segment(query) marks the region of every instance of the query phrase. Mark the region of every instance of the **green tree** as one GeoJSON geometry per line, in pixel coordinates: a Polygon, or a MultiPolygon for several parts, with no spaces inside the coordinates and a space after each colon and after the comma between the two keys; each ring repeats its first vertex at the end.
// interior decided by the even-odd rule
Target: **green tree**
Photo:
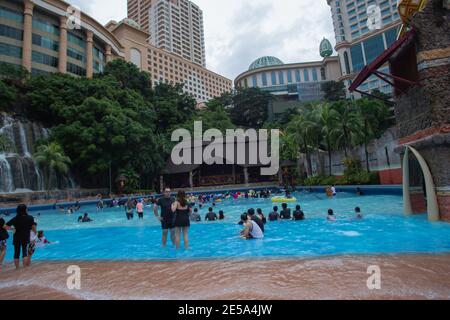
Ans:
{"type": "Polygon", "coordinates": [[[332,107],[336,112],[338,126],[336,130],[335,142],[339,146],[343,148],[346,157],[348,157],[348,151],[354,144],[357,138],[362,126],[361,119],[353,103],[346,101],[340,101],[332,104],[332,107]]]}
{"type": "Polygon", "coordinates": [[[141,93],[145,98],[150,98],[152,94],[151,86],[152,88],[151,78],[150,74],[144,71],[140,71],[137,66],[132,63],[124,61],[125,60],[116,59],[106,65],[103,74],[98,75],[98,77],[106,77],[110,76],[118,82],[120,88],[125,89],[130,89],[135,90],[141,93]]]}
{"type": "Polygon", "coordinates": [[[321,89],[324,93],[324,99],[329,102],[334,102],[344,100],[346,99],[346,91],[345,84],[341,81],[327,81],[329,82],[324,82],[321,87],[321,89]]]}
{"type": "Polygon", "coordinates": [[[389,111],[385,104],[378,100],[360,99],[354,102],[357,113],[362,122],[362,127],[358,134],[357,141],[364,144],[367,171],[370,172],[368,145],[372,140],[380,138],[387,128],[384,124],[389,121],[389,111]]]}
{"type": "Polygon", "coordinates": [[[233,95],[233,104],[228,111],[231,119],[234,124],[240,127],[259,129],[262,128],[268,117],[268,111],[269,103],[272,101],[273,97],[270,93],[264,91],[258,88],[243,88],[239,87],[233,95]]]}
{"type": "Polygon", "coordinates": [[[50,190],[50,176],[53,171],[63,174],[67,174],[69,170],[69,166],[71,162],[70,158],[66,156],[63,149],[59,144],[53,142],[46,145],[42,145],[38,147],[34,155],[34,159],[42,169],[44,173],[46,190],[50,190]]]}
{"type": "Polygon", "coordinates": [[[323,138],[326,145],[327,150],[328,154],[329,170],[329,175],[332,176],[332,153],[334,142],[333,140],[336,135],[338,126],[338,115],[336,111],[332,107],[329,103],[321,104],[320,113],[320,126],[322,127],[321,132],[323,138]]]}

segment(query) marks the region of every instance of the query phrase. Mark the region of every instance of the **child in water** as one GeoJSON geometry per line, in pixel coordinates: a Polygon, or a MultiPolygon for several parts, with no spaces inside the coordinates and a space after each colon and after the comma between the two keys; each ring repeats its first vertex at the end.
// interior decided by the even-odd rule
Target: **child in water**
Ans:
{"type": "Polygon", "coordinates": [[[44,231],[39,231],[37,235],[36,243],[36,247],[39,248],[39,247],[43,247],[48,244],[52,244],[51,242],[47,240],[47,239],[44,235],[44,231]]]}
{"type": "Polygon", "coordinates": [[[336,216],[335,218],[334,211],[331,209],[329,209],[328,212],[327,220],[330,221],[336,221],[336,216]]]}

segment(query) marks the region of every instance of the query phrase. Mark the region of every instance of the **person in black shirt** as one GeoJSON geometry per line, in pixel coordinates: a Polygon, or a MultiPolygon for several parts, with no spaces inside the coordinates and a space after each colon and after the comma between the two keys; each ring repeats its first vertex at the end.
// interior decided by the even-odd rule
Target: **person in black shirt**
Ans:
{"type": "Polygon", "coordinates": [[[223,211],[221,209],[219,212],[219,220],[225,220],[225,216],[223,211]]]}
{"type": "Polygon", "coordinates": [[[214,211],[213,213],[213,209],[214,208],[210,207],[208,212],[205,217],[205,221],[214,221],[218,220],[217,214],[214,211]]]}
{"type": "Polygon", "coordinates": [[[14,252],[14,262],[17,270],[20,266],[20,253],[22,250],[23,266],[25,267],[29,267],[31,262],[28,256],[28,247],[30,243],[30,232],[34,223],[34,218],[28,214],[26,205],[22,204],[17,207],[17,215],[6,224],[5,228],[9,229],[13,226],[15,230],[13,238],[14,252]]]}
{"type": "Polygon", "coordinates": [[[282,206],[282,210],[280,214],[280,218],[283,220],[290,220],[291,218],[291,209],[289,209],[286,203],[283,203],[282,206]]]}
{"type": "Polygon", "coordinates": [[[6,254],[7,244],[7,240],[9,237],[8,232],[4,229],[5,225],[5,220],[1,218],[0,219],[0,269],[2,265],[6,254]]]}
{"type": "Polygon", "coordinates": [[[161,223],[163,232],[162,235],[162,245],[164,248],[167,244],[167,239],[170,230],[170,236],[172,244],[176,245],[176,238],[174,222],[175,216],[172,210],[172,205],[175,201],[171,196],[171,192],[170,188],[166,188],[164,192],[164,196],[157,201],[154,205],[154,212],[155,216],[161,223]],[[158,215],[158,207],[162,208],[161,209],[161,216],[158,215]]]}
{"type": "Polygon", "coordinates": [[[273,210],[269,215],[269,221],[274,222],[274,221],[278,221],[280,218],[278,211],[278,207],[276,205],[273,209],[273,210]]]}
{"type": "Polygon", "coordinates": [[[262,211],[262,209],[258,208],[257,210],[257,214],[259,218],[263,223],[264,224],[268,223],[267,222],[267,220],[262,211]]]}
{"type": "Polygon", "coordinates": [[[297,204],[296,209],[293,214],[293,220],[296,221],[305,220],[305,216],[303,210],[302,212],[301,207],[302,206],[298,205],[297,204]]]}

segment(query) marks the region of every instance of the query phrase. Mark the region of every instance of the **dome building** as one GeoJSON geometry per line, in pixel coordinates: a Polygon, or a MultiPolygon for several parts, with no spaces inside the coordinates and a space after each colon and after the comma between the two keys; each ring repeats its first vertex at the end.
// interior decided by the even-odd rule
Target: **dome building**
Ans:
{"type": "Polygon", "coordinates": [[[251,63],[247,71],[240,74],[235,80],[235,87],[249,88],[256,87],[269,92],[277,97],[274,102],[269,111],[269,120],[271,121],[275,119],[286,110],[303,102],[317,101],[323,99],[323,93],[321,89],[322,83],[328,81],[335,81],[341,77],[341,70],[338,56],[332,56],[333,50],[331,43],[325,38],[320,45],[320,54],[324,59],[320,61],[293,63],[285,63],[277,57],[271,56],[264,56],[257,59],[251,63]]]}

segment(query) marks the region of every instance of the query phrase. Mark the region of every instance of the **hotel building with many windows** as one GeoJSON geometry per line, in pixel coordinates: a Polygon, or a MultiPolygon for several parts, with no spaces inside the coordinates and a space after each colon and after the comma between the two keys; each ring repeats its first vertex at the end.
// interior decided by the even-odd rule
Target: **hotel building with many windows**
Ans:
{"type": "MultiPolygon", "coordinates": [[[[331,7],[331,11],[336,40],[336,50],[339,56],[343,76],[338,79],[343,81],[348,89],[357,75],[364,67],[372,62],[396,41],[401,25],[401,20],[397,8],[397,0],[327,0],[328,5],[331,7]]],[[[392,88],[386,83],[382,81],[375,76],[371,76],[359,89],[362,91],[367,92],[377,89],[388,94],[392,94],[392,88]]],[[[388,72],[389,66],[385,65],[381,67],[380,71],[388,72]]]]}
{"type": "Polygon", "coordinates": [[[185,59],[204,67],[206,66],[205,55],[203,12],[196,4],[188,0],[128,0],[128,17],[138,23],[145,32],[149,33],[149,43],[159,48],[177,55],[185,59]]]}
{"type": "Polygon", "coordinates": [[[161,82],[172,83],[183,83],[185,92],[191,94],[199,104],[232,89],[232,81],[211,71],[199,65],[186,60],[176,55],[153,46],[147,42],[149,34],[141,30],[138,24],[128,19],[119,22],[110,22],[106,27],[84,13],[80,13],[79,25],[74,25],[69,4],[60,0],[0,0],[0,62],[24,67],[33,75],[58,72],[75,76],[82,76],[91,77],[96,73],[101,73],[106,63],[115,59],[124,59],[137,65],[141,70],[148,71],[152,77],[152,84],[161,82]]]}

